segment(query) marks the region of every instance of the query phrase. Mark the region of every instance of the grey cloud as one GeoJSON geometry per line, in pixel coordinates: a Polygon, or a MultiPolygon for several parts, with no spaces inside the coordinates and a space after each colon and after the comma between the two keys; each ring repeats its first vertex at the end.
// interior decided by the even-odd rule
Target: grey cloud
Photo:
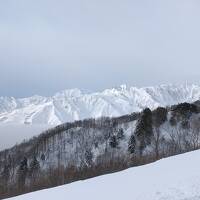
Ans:
{"type": "Polygon", "coordinates": [[[151,1],[145,0],[140,1],[128,0],[103,0],[99,1],[93,0],[78,1],[58,0],[34,0],[2,0],[0,6],[0,96],[28,96],[33,94],[50,95],[61,89],[77,87],[92,90],[97,90],[125,83],[132,85],[141,86],[152,85],[171,82],[175,83],[190,82],[198,83],[200,72],[199,66],[200,64],[199,54],[200,50],[200,30],[199,26],[200,16],[199,10],[200,4],[198,0],[173,0],[165,1],[155,0],[151,1]]]}

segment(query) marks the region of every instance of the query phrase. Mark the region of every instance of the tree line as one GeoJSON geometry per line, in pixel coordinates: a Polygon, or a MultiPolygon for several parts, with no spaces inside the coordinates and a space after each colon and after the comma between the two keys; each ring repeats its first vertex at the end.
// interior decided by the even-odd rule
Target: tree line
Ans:
{"type": "Polygon", "coordinates": [[[199,149],[200,141],[199,108],[198,104],[183,103],[167,108],[160,107],[152,111],[148,108],[144,109],[141,113],[133,113],[129,115],[114,118],[104,117],[97,119],[88,119],[71,123],[66,123],[44,132],[40,135],[10,149],[0,152],[0,198],[5,198],[28,192],[60,185],[108,173],[111,173],[157,160],[161,158],[197,149],[199,149]]]}

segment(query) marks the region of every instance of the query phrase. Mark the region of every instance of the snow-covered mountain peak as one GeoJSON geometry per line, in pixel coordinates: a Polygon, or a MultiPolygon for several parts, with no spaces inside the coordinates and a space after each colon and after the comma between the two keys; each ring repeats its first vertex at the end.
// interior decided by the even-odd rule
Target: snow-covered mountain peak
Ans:
{"type": "Polygon", "coordinates": [[[56,125],[68,121],[79,120],[79,119],[104,116],[117,116],[140,111],[146,107],[153,109],[159,106],[166,106],[184,102],[192,102],[200,99],[200,86],[184,84],[182,85],[164,84],[159,86],[139,88],[135,87],[129,87],[125,85],[118,87],[105,90],[101,92],[89,93],[83,92],[78,89],[71,89],[62,91],[57,93],[51,97],[34,96],[26,98],[17,99],[12,97],[0,97],[0,124],[2,123],[43,124],[47,124],[56,125]]]}
{"type": "Polygon", "coordinates": [[[79,97],[84,94],[82,92],[82,91],[77,88],[73,89],[64,90],[55,94],[54,96],[55,98],[66,97],[70,97],[74,98],[79,97]]]}

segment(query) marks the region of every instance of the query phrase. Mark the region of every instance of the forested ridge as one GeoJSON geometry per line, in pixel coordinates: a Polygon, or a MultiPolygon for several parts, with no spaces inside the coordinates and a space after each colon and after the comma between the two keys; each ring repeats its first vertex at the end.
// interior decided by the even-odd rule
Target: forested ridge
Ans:
{"type": "Polygon", "coordinates": [[[152,162],[161,158],[193,150],[199,149],[200,141],[200,106],[199,101],[191,104],[187,103],[183,103],[166,108],[160,107],[154,110],[147,108],[141,112],[114,118],[104,117],[96,119],[87,119],[63,124],[44,132],[40,135],[4,151],[0,152],[0,199],[5,198],[37,190],[60,185],[104,174],[122,170],[127,168],[152,162]]]}

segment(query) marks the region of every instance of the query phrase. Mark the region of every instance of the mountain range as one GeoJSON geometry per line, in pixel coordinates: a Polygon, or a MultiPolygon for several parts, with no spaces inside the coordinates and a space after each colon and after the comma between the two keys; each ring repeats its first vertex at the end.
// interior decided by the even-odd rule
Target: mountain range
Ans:
{"type": "Polygon", "coordinates": [[[147,107],[151,109],[161,106],[168,106],[184,102],[193,102],[200,99],[200,86],[196,85],[177,85],[170,84],[166,85],[162,85],[153,87],[145,87],[141,88],[133,87],[128,87],[124,84],[117,88],[106,89],[104,91],[92,93],[84,92],[78,89],[64,90],[50,97],[39,96],[37,95],[31,97],[25,98],[4,97],[0,97],[0,124],[10,123],[25,124],[40,124],[57,125],[66,122],[88,118],[97,118],[103,116],[108,116],[113,117],[131,113],[134,112],[138,112],[147,107]]]}

